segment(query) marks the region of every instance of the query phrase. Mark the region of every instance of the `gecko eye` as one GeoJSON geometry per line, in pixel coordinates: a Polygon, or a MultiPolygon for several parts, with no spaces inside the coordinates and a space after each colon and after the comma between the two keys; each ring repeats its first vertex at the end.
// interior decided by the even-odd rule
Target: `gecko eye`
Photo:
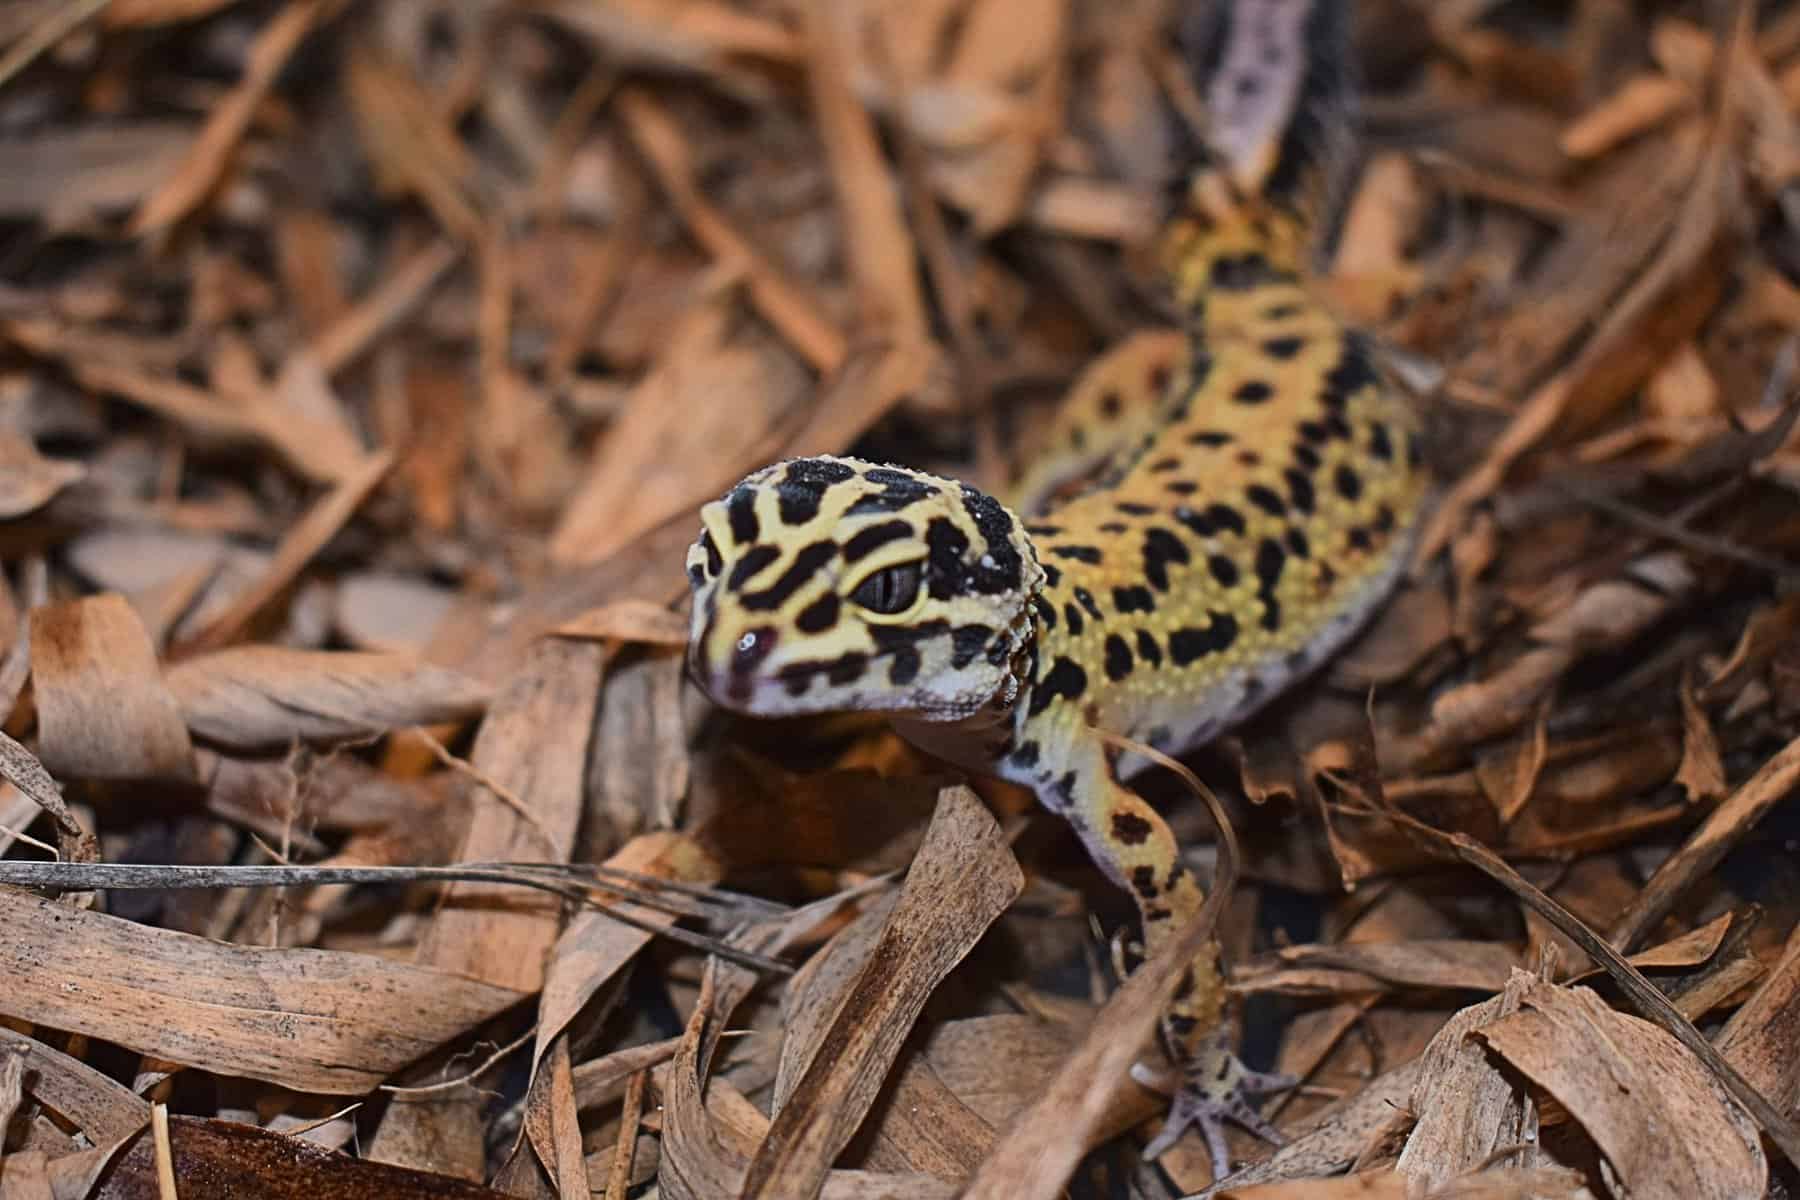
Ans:
{"type": "Polygon", "coordinates": [[[892,616],[905,613],[912,608],[919,597],[921,578],[921,562],[915,561],[895,565],[874,572],[862,580],[850,594],[851,601],[871,613],[892,616]]]}

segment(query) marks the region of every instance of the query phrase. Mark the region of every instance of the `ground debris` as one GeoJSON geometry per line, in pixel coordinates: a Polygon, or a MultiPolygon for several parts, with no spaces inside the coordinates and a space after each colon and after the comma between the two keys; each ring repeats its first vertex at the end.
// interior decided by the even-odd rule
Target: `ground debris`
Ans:
{"type": "MultiPolygon", "coordinates": [[[[1142,1164],[1166,1103],[1115,1067],[1156,1060],[1154,968],[1119,986],[1108,941],[1125,908],[1063,825],[1004,784],[965,783],[870,720],[728,721],[684,679],[684,557],[702,504],[766,461],[854,449],[998,488],[1025,472],[1074,373],[1109,348],[1162,361],[1180,351],[1146,253],[1199,107],[1175,39],[1182,4],[1039,0],[541,0],[510,4],[433,0],[28,0],[0,7],[0,1014],[0,1196],[150,1197],[167,1153],[183,1196],[732,1196],[1750,1197],[1793,1193],[1800,1003],[1800,639],[1800,18],[1790,5],[1362,0],[1355,7],[1362,127],[1329,197],[1314,280],[1420,395],[1438,496],[1408,580],[1368,632],[1305,687],[1190,763],[1227,800],[1244,875],[1219,922],[1256,1062],[1306,1081],[1267,1108],[1289,1145],[1233,1141],[1241,1173],[1219,1182],[1195,1137],[1142,1164]]],[[[1203,864],[1219,859],[1204,808],[1159,774],[1143,782],[1203,864]]]]}

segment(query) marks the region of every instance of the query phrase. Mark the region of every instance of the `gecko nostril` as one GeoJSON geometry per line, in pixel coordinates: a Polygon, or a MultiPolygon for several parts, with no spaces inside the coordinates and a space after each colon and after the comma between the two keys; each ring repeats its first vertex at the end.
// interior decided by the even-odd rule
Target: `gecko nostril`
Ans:
{"type": "Polygon", "coordinates": [[[771,626],[762,626],[744,632],[733,646],[729,670],[735,676],[745,675],[752,671],[772,653],[778,639],[777,630],[771,626]]]}

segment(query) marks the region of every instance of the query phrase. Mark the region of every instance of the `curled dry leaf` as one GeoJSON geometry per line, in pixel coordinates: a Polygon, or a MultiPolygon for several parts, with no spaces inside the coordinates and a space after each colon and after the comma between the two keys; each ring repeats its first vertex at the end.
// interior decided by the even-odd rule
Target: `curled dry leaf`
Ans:
{"type": "Polygon", "coordinates": [[[149,636],[130,605],[120,595],[108,593],[33,609],[31,616],[31,660],[39,717],[39,752],[50,772],[65,777],[99,779],[190,778],[192,773],[192,750],[180,709],[164,683],[149,636]]]}
{"type": "Polygon", "coordinates": [[[224,650],[179,663],[168,670],[165,680],[189,729],[197,736],[221,745],[244,749],[280,747],[298,740],[330,740],[368,736],[407,726],[462,720],[482,712],[491,696],[489,687],[464,675],[403,654],[295,650],[271,646],[249,646],[224,650]]]}
{"type": "Polygon", "coordinates": [[[1490,1163],[1497,1150],[1524,1145],[1522,1166],[1536,1166],[1537,1110],[1496,1067],[1478,1041],[1469,1036],[1473,1031],[1517,1011],[1520,992],[1530,976],[1515,971],[1501,995],[1457,1013],[1436,1034],[1422,1057],[1419,1078],[1413,1092],[1411,1108],[1418,1120],[1396,1164],[1397,1173],[1417,1188],[1432,1189],[1490,1163]]]}
{"type": "Polygon", "coordinates": [[[1565,989],[1535,979],[1520,991],[1521,1010],[1483,1027],[1478,1034],[1502,1057],[1554,1096],[1597,1143],[1623,1193],[1650,1200],[1752,1200],[1763,1195],[1769,1170],[1756,1129],[1725,1091],[1674,1037],[1650,1022],[1612,1010],[1591,989],[1565,989]]]}
{"type": "Polygon", "coordinates": [[[0,520],[17,518],[40,508],[64,488],[82,479],[86,473],[85,468],[77,463],[50,459],[41,455],[31,441],[15,433],[0,429],[0,520]]]}

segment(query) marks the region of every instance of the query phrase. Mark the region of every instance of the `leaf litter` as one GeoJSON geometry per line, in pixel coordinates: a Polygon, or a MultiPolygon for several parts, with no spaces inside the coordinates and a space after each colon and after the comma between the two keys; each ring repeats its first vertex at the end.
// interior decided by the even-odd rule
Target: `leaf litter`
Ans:
{"type": "Polygon", "coordinates": [[[1288,1145],[1233,1141],[1244,1171],[1221,1184],[1191,1137],[1144,1165],[1163,1101],[1135,1083],[1169,963],[1112,979],[1107,944],[1126,912],[1058,821],[1003,784],[970,791],[871,721],[731,722],[684,683],[681,557],[701,504],[752,466],[787,454],[854,450],[1003,486],[1076,370],[1108,347],[1169,339],[1144,255],[1195,100],[1173,40],[1179,4],[957,0],[895,6],[714,0],[468,5],[442,0],[120,0],[110,5],[18,4],[0,19],[0,532],[0,1197],[153,1196],[164,1151],[179,1195],[580,1196],[1759,1196],[1793,1192],[1800,1081],[1800,884],[1792,852],[1800,722],[1800,454],[1793,433],[1800,295],[1800,22],[1786,6],[1363,0],[1354,27],[1364,116],[1317,281],[1419,387],[1441,496],[1409,579],[1368,634],[1296,695],[1190,764],[1223,800],[1242,849],[1227,853],[1202,805],[1170,775],[1145,779],[1199,859],[1243,879],[1216,911],[1255,1060],[1306,1080],[1269,1108],[1288,1145]]]}

